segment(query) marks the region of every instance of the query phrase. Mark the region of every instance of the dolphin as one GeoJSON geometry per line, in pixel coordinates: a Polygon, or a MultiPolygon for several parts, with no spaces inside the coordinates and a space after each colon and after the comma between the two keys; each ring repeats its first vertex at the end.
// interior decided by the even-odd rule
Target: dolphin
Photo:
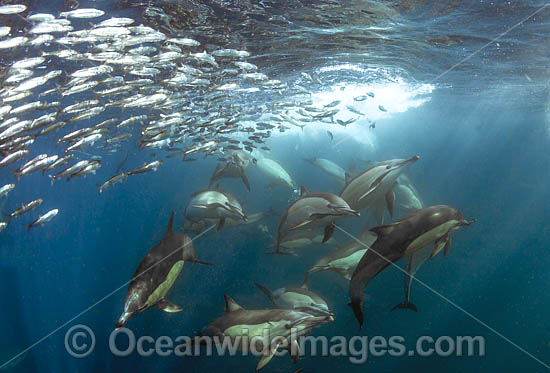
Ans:
{"type": "Polygon", "coordinates": [[[418,192],[410,180],[407,176],[402,174],[399,177],[393,188],[399,208],[400,208],[407,213],[420,209],[424,207],[422,200],[418,192]]]}
{"type": "Polygon", "coordinates": [[[376,227],[370,230],[377,234],[376,240],[369,250],[362,257],[353,274],[350,283],[349,292],[351,300],[350,304],[361,328],[363,323],[363,313],[362,308],[363,290],[373,278],[390,265],[405,256],[413,254],[429,244],[434,242],[434,247],[431,253],[431,257],[436,256],[444,247],[446,253],[449,249],[451,233],[463,226],[469,226],[474,220],[466,221],[456,207],[444,205],[438,205],[424,208],[413,213],[395,223],[376,227]]]}
{"type": "Polygon", "coordinates": [[[344,169],[335,163],[327,159],[319,158],[314,158],[308,159],[303,159],[306,161],[319,168],[323,171],[329,175],[339,183],[344,186],[346,177],[345,174],[346,173],[344,169]]]}
{"type": "Polygon", "coordinates": [[[299,287],[284,287],[272,291],[258,283],[254,283],[263,293],[267,295],[271,302],[278,308],[295,310],[309,313],[318,316],[328,316],[332,314],[325,300],[315,293],[309,290],[308,274],[307,273],[303,284],[299,287]]]}
{"type": "MultiPolygon", "coordinates": [[[[284,340],[293,353],[291,356],[295,363],[299,357],[299,346],[297,338],[307,334],[315,327],[334,321],[333,315],[315,316],[308,313],[294,310],[275,309],[253,310],[246,310],[225,294],[225,313],[203,329],[200,336],[206,336],[222,338],[227,337],[231,339],[239,349],[243,349],[243,342],[247,342],[249,351],[251,343],[255,343],[256,350],[266,351],[256,366],[257,371],[269,363],[284,340]],[[264,340],[264,331],[267,331],[268,340],[264,340]]],[[[180,346],[176,348],[188,347],[194,340],[180,346]]]]}
{"type": "Polygon", "coordinates": [[[249,182],[247,177],[245,173],[245,170],[248,165],[248,160],[244,154],[244,156],[236,152],[231,155],[224,165],[218,164],[215,170],[210,179],[209,188],[217,180],[223,178],[241,178],[241,179],[249,192],[251,190],[249,182]]]}
{"type": "Polygon", "coordinates": [[[384,213],[384,205],[386,205],[391,217],[393,215],[395,196],[393,189],[395,182],[406,166],[418,160],[418,155],[406,160],[402,159],[390,160],[378,163],[370,167],[354,178],[347,175],[346,185],[339,195],[349,204],[352,209],[359,210],[366,208],[370,209],[376,217],[378,224],[382,224],[384,213]]]}
{"type": "Polygon", "coordinates": [[[246,222],[248,219],[244,213],[240,204],[229,192],[217,189],[219,190],[205,190],[194,193],[191,200],[187,206],[185,215],[186,219],[196,222],[205,219],[215,219],[218,223],[217,228],[218,232],[224,225],[227,218],[239,219],[246,222]]]}
{"type": "Polygon", "coordinates": [[[312,268],[307,271],[307,273],[313,273],[323,271],[335,271],[349,281],[357,265],[369,247],[373,244],[376,239],[376,234],[367,230],[366,230],[359,236],[361,243],[353,240],[344,246],[335,250],[324,256],[316,262],[312,268]]]}
{"type": "Polygon", "coordinates": [[[294,190],[294,189],[298,188],[296,184],[288,173],[280,164],[273,160],[268,158],[263,157],[256,159],[255,163],[259,171],[267,177],[272,182],[267,186],[270,187],[276,185],[283,185],[288,187],[294,190]]]}
{"type": "Polygon", "coordinates": [[[123,327],[132,317],[154,306],[168,313],[179,312],[184,309],[173,304],[165,298],[181,271],[185,262],[194,262],[204,264],[211,264],[195,259],[194,247],[190,237],[182,233],[172,231],[174,212],[172,212],[169,222],[162,240],[153,247],[143,258],[130,281],[125,300],[123,311],[116,324],[116,329],[123,327]]]}
{"type": "Polygon", "coordinates": [[[275,254],[285,254],[280,249],[284,230],[285,233],[300,229],[318,227],[325,227],[325,231],[323,239],[323,243],[330,239],[334,231],[334,221],[339,218],[346,216],[359,216],[359,212],[352,209],[349,206],[343,199],[333,194],[320,192],[310,193],[303,187],[301,187],[301,196],[287,208],[279,223],[277,235],[277,242],[275,254]]]}
{"type": "Polygon", "coordinates": [[[325,244],[334,246],[338,242],[332,237],[331,237],[323,243],[324,235],[324,227],[322,228],[317,227],[310,229],[302,229],[291,231],[286,234],[281,238],[280,247],[285,249],[292,253],[295,249],[299,249],[317,244],[325,243],[325,244]]]}
{"type": "MultiPolygon", "coordinates": [[[[240,227],[250,225],[258,222],[268,217],[278,215],[271,207],[268,211],[255,213],[248,215],[246,221],[240,218],[228,217],[225,220],[224,227],[227,228],[240,227]]],[[[193,233],[199,233],[205,230],[211,226],[217,224],[220,220],[216,218],[205,218],[200,220],[194,221],[186,219],[183,226],[184,232],[193,233]]]]}

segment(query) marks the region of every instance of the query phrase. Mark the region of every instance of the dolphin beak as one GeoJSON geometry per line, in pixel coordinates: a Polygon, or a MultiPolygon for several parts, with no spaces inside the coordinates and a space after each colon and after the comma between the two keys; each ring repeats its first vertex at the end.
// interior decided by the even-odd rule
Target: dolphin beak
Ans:
{"type": "Polygon", "coordinates": [[[350,208],[344,208],[339,210],[343,212],[343,213],[347,215],[360,216],[360,212],[352,209],[350,208]]]}
{"type": "Polygon", "coordinates": [[[125,325],[128,321],[131,318],[132,314],[127,312],[124,312],[119,318],[117,321],[115,328],[115,330],[119,330],[121,328],[125,326],[125,325]]]}
{"type": "Polygon", "coordinates": [[[472,219],[468,220],[462,220],[460,223],[461,226],[468,226],[477,221],[475,220],[477,219],[472,219]]]}

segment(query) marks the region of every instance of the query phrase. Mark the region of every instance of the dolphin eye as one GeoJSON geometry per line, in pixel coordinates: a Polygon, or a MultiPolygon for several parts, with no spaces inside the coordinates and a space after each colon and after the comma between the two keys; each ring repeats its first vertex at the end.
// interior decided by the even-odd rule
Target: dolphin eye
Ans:
{"type": "Polygon", "coordinates": [[[291,329],[291,325],[292,324],[288,323],[286,324],[285,325],[286,330],[287,329],[291,329]]]}

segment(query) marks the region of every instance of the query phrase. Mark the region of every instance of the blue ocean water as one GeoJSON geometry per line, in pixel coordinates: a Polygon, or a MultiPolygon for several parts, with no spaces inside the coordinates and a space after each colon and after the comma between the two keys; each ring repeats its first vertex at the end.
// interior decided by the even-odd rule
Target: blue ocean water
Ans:
{"type": "MultiPolygon", "coordinates": [[[[548,31],[548,9],[538,16],[541,23],[505,37],[524,53],[484,72],[480,55],[466,62],[478,70],[478,77],[471,74],[473,67],[454,70],[433,84],[436,88],[422,95],[426,102],[377,119],[375,130],[356,124],[351,136],[343,129],[335,129],[333,141],[325,134],[328,127],[300,129],[268,139],[269,157],[277,160],[299,184],[313,191],[339,192],[342,187],[302,159],[313,157],[330,159],[347,169],[365,169],[367,162],[421,156],[407,172],[426,205],[447,204],[458,207],[466,218],[476,218],[476,223],[455,233],[450,254],[429,260],[416,276],[456,305],[450,303],[418,283],[413,283],[412,297],[420,312],[389,310],[403,299],[403,274],[390,267],[369,284],[365,305],[365,326],[360,330],[348,306],[348,282],[334,273],[322,272],[311,275],[311,289],[323,295],[335,313],[335,321],[312,330],[314,335],[369,336],[403,336],[410,345],[420,336],[482,336],[485,340],[485,357],[370,356],[364,364],[352,364],[347,357],[302,357],[296,366],[287,356],[276,358],[263,370],[276,372],[345,370],[387,372],[404,369],[411,372],[444,369],[449,372],[476,371],[543,371],[550,360],[548,274],[550,235],[549,131],[547,69],[528,66],[529,52],[537,43],[529,40],[532,32],[548,31]],[[531,67],[529,79],[521,77],[531,67]]],[[[161,239],[172,210],[176,213],[175,228],[181,231],[186,206],[193,192],[206,188],[216,164],[214,156],[192,162],[164,158],[159,171],[136,176],[99,194],[97,186],[109,178],[129,152],[124,168],[131,169],[158,158],[163,151],[139,151],[134,143],[111,155],[97,147],[92,154],[102,156],[102,169],[86,178],[54,182],[38,173],[24,177],[4,203],[2,213],[13,211],[21,202],[43,197],[45,208],[59,208],[60,214],[48,225],[26,231],[30,216],[17,217],[0,236],[3,344],[0,365],[34,344],[12,371],[211,371],[254,371],[258,359],[252,356],[212,357],[114,356],[108,342],[123,305],[128,282],[145,253],[161,239]],[[69,327],[79,324],[88,325],[97,338],[93,354],[77,360],[67,353],[64,338],[69,327]]],[[[223,313],[225,293],[247,308],[270,307],[268,299],[255,288],[254,281],[273,288],[302,283],[305,271],[331,249],[321,244],[301,250],[299,257],[264,255],[276,236],[278,215],[264,220],[268,233],[251,226],[210,232],[194,241],[197,258],[214,263],[211,267],[187,262],[168,297],[185,311],[170,315],[153,308],[131,319],[127,326],[138,336],[191,336],[223,313]]],[[[264,188],[269,183],[251,163],[247,172],[252,190],[246,191],[238,179],[220,182],[237,197],[247,214],[272,208],[280,214],[298,195],[285,187],[264,188]]],[[[496,36],[517,19],[508,13],[489,24],[490,13],[480,5],[479,15],[496,36]]],[[[451,66],[469,53],[445,50],[446,55],[435,63],[425,53],[426,64],[451,66]]],[[[54,153],[56,134],[33,145],[33,154],[54,153]]],[[[421,11],[408,16],[408,27],[416,29],[421,22],[428,28],[438,21],[421,20],[421,11]]],[[[458,23],[460,13],[476,14],[473,3],[469,9],[459,9],[444,17],[458,23]]],[[[0,169],[1,185],[14,181],[9,169],[0,169]]],[[[363,224],[347,219],[342,224],[357,234],[363,224]]],[[[549,60],[540,49],[531,62],[536,65],[549,60]]],[[[416,75],[416,83],[430,83],[435,74],[422,80],[426,67],[416,75]]],[[[350,240],[338,230],[334,236],[341,244],[350,240]]],[[[461,20],[464,28],[481,25],[461,20]]],[[[106,3],[90,3],[101,9],[106,3]]],[[[109,118],[98,116],[94,122],[109,118]]],[[[533,9],[542,4],[532,2],[533,9]]]]}

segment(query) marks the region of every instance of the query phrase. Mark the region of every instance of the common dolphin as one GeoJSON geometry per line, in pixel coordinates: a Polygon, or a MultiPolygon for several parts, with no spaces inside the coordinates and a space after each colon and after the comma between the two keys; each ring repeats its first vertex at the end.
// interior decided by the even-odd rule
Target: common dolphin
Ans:
{"type": "Polygon", "coordinates": [[[339,218],[346,216],[359,216],[359,212],[352,209],[349,206],[343,199],[333,194],[320,192],[309,193],[304,187],[301,187],[301,196],[287,208],[279,223],[277,235],[277,244],[275,254],[285,254],[280,250],[283,234],[284,233],[300,229],[315,227],[325,227],[325,231],[323,243],[327,241],[332,236],[334,229],[334,221],[339,218]]]}
{"type": "MultiPolygon", "coordinates": [[[[254,213],[247,216],[247,220],[245,221],[241,218],[228,217],[225,219],[224,228],[228,228],[245,226],[253,224],[258,222],[268,217],[279,215],[272,209],[267,210],[269,211],[264,212],[254,213]]],[[[183,228],[185,232],[194,233],[199,233],[211,226],[218,223],[219,219],[215,218],[204,218],[204,219],[193,221],[189,219],[185,220],[183,228]]]]}
{"type": "Polygon", "coordinates": [[[162,240],[153,247],[144,257],[137,268],[130,282],[124,304],[124,309],[116,324],[116,329],[123,327],[132,317],[154,306],[168,313],[179,312],[184,309],[173,304],[165,298],[181,271],[186,261],[204,264],[210,264],[196,259],[192,241],[188,235],[172,231],[174,212],[172,212],[169,222],[162,240]]]}
{"type": "Polygon", "coordinates": [[[280,164],[273,160],[265,157],[257,158],[255,163],[259,171],[270,180],[270,184],[267,186],[282,185],[287,186],[293,190],[297,188],[296,184],[292,178],[288,173],[280,164]]]}
{"type": "Polygon", "coordinates": [[[251,190],[249,182],[245,172],[246,166],[248,166],[248,159],[244,156],[239,153],[233,153],[227,161],[222,165],[218,164],[215,170],[210,179],[209,188],[217,180],[223,178],[241,178],[241,179],[249,192],[251,190]]]}
{"type": "Polygon", "coordinates": [[[399,176],[393,190],[394,190],[396,199],[398,203],[399,208],[408,213],[418,210],[424,207],[422,200],[418,192],[410,180],[406,175],[403,174],[399,176]]]}
{"type": "Polygon", "coordinates": [[[302,229],[291,231],[287,233],[281,238],[280,247],[289,251],[292,252],[296,249],[299,249],[314,245],[323,243],[330,246],[335,246],[338,242],[332,236],[327,240],[323,242],[324,236],[324,227],[315,227],[310,229],[302,229]]]}
{"type": "Polygon", "coordinates": [[[376,227],[370,230],[377,234],[376,242],[366,252],[358,264],[350,282],[349,292],[351,300],[350,304],[361,327],[363,323],[362,301],[364,289],[373,278],[390,265],[406,255],[411,255],[429,244],[434,242],[434,248],[431,254],[432,258],[445,247],[445,252],[449,249],[451,233],[463,226],[469,225],[474,221],[466,221],[456,207],[444,205],[438,205],[422,209],[415,212],[395,223],[376,227]]]}
{"type": "Polygon", "coordinates": [[[335,180],[342,185],[344,185],[346,177],[345,174],[345,170],[334,162],[327,159],[319,158],[314,158],[308,159],[303,159],[306,161],[319,168],[323,171],[329,175],[335,180]]]}
{"type": "MultiPolygon", "coordinates": [[[[225,313],[203,329],[201,336],[206,336],[223,338],[228,336],[238,349],[243,349],[243,342],[247,342],[249,351],[251,343],[255,343],[256,350],[266,352],[257,364],[256,370],[260,369],[269,363],[281,345],[285,340],[292,353],[292,357],[295,363],[299,357],[299,345],[296,338],[308,334],[315,327],[334,321],[333,315],[315,316],[308,313],[292,310],[277,309],[249,310],[245,309],[225,294],[225,313]],[[268,340],[264,340],[264,331],[267,331],[268,340]]],[[[177,347],[179,349],[191,345],[193,341],[177,347]]]]}
{"type": "Polygon", "coordinates": [[[308,274],[307,273],[303,284],[299,287],[285,287],[277,289],[273,291],[258,283],[255,283],[258,288],[265,294],[266,294],[272,303],[278,308],[295,310],[309,313],[318,316],[328,316],[332,314],[326,301],[317,294],[309,290],[308,274]]]}
{"type": "Polygon", "coordinates": [[[247,217],[244,213],[240,204],[235,197],[230,194],[229,192],[217,189],[219,190],[206,190],[197,192],[192,195],[192,198],[187,207],[185,215],[187,220],[188,219],[195,222],[205,219],[215,219],[218,223],[217,228],[218,232],[224,225],[227,218],[239,219],[247,221],[247,217]]]}
{"type": "Polygon", "coordinates": [[[384,209],[386,205],[391,217],[393,214],[395,195],[392,188],[395,182],[406,166],[418,160],[418,155],[406,160],[402,159],[396,159],[378,163],[370,167],[354,178],[347,177],[346,185],[339,195],[348,203],[350,207],[356,210],[367,208],[374,214],[379,224],[383,222],[384,209]]]}

